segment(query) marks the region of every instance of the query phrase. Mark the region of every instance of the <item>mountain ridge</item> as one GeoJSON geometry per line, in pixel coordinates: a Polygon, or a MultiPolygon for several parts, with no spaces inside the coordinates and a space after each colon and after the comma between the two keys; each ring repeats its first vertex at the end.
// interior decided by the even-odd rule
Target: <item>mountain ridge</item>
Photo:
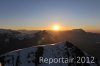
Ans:
{"type": "Polygon", "coordinates": [[[87,53],[92,55],[100,59],[100,53],[98,53],[100,49],[100,43],[99,45],[100,39],[100,34],[96,33],[93,33],[87,32],[82,29],[75,29],[67,31],[46,31],[48,30],[40,31],[35,31],[35,32],[33,31],[29,32],[31,31],[20,32],[16,30],[16,31],[8,29],[0,29],[1,30],[0,37],[0,55],[11,51],[24,48],[38,45],[46,44],[50,44],[59,42],[66,41],[66,40],[72,43],[79,48],[86,51],[87,53]],[[5,32],[2,32],[3,31],[5,32]]]}
{"type": "Polygon", "coordinates": [[[53,44],[44,45],[34,46],[27,48],[22,49],[20,50],[16,50],[5,54],[0,56],[0,62],[2,65],[3,66],[48,66],[46,65],[53,66],[59,66],[63,65],[61,66],[67,66],[65,65],[70,66],[99,66],[99,62],[95,57],[94,62],[96,63],[76,63],[77,58],[75,57],[90,57],[88,58],[94,57],[87,54],[75,46],[71,43],[67,41],[63,41],[65,42],[61,42],[53,44]],[[40,63],[39,60],[40,57],[49,58],[61,58],[59,57],[68,58],[75,58],[74,62],[72,63],[49,63],[51,64],[47,63],[40,63]]]}

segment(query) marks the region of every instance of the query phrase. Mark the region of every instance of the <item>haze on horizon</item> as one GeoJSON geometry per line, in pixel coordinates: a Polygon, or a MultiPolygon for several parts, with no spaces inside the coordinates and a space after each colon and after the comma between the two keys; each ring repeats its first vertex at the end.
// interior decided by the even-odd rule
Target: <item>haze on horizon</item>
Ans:
{"type": "Polygon", "coordinates": [[[67,30],[77,28],[82,28],[86,30],[98,32],[100,32],[100,4],[100,0],[0,0],[0,28],[19,29],[37,30],[47,29],[47,30],[51,29],[51,28],[54,24],[61,25],[62,30],[67,30]]]}

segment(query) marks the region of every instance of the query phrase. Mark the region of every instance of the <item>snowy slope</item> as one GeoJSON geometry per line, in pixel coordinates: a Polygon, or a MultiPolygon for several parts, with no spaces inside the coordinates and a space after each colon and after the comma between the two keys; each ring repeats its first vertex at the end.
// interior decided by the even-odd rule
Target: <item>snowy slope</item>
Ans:
{"type": "MultiPolygon", "coordinates": [[[[82,51],[72,44],[68,42],[63,42],[54,44],[47,45],[43,45],[35,46],[23,49],[16,50],[5,54],[0,56],[0,62],[1,66],[100,66],[97,59],[93,59],[92,56],[90,56],[86,53],[82,51]],[[76,57],[87,57],[91,59],[89,59],[90,63],[83,63],[81,62],[82,63],[77,63],[79,59],[76,57]],[[72,59],[73,57],[73,62],[69,62],[68,63],[66,62],[65,64],[65,60],[69,59],[68,60],[72,59]],[[66,58],[62,60],[60,59],[58,63],[57,61],[59,58],[66,58]],[[43,58],[44,61],[41,61],[40,58],[43,58]],[[52,60],[52,64],[51,62],[52,60]],[[92,63],[93,62],[95,63],[92,63]]],[[[87,60],[85,61],[87,62],[87,60]]]]}

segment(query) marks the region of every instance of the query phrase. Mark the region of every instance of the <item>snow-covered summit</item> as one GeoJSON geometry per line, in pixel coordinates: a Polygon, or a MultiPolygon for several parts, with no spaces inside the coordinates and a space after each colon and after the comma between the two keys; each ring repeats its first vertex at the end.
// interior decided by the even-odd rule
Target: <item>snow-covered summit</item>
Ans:
{"type": "Polygon", "coordinates": [[[65,42],[58,43],[54,44],[44,45],[35,46],[23,49],[16,50],[5,54],[0,56],[0,62],[1,66],[99,66],[99,63],[97,59],[96,59],[92,56],[90,56],[86,53],[79,49],[75,46],[72,46],[74,45],[70,43],[65,41],[65,42]]]}

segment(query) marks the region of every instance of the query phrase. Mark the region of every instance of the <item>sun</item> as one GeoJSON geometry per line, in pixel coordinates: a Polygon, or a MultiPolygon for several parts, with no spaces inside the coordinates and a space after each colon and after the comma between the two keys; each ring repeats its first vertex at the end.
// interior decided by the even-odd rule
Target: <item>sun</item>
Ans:
{"type": "Polygon", "coordinates": [[[53,30],[58,31],[60,30],[60,26],[58,25],[54,25],[53,28],[53,30]]]}

